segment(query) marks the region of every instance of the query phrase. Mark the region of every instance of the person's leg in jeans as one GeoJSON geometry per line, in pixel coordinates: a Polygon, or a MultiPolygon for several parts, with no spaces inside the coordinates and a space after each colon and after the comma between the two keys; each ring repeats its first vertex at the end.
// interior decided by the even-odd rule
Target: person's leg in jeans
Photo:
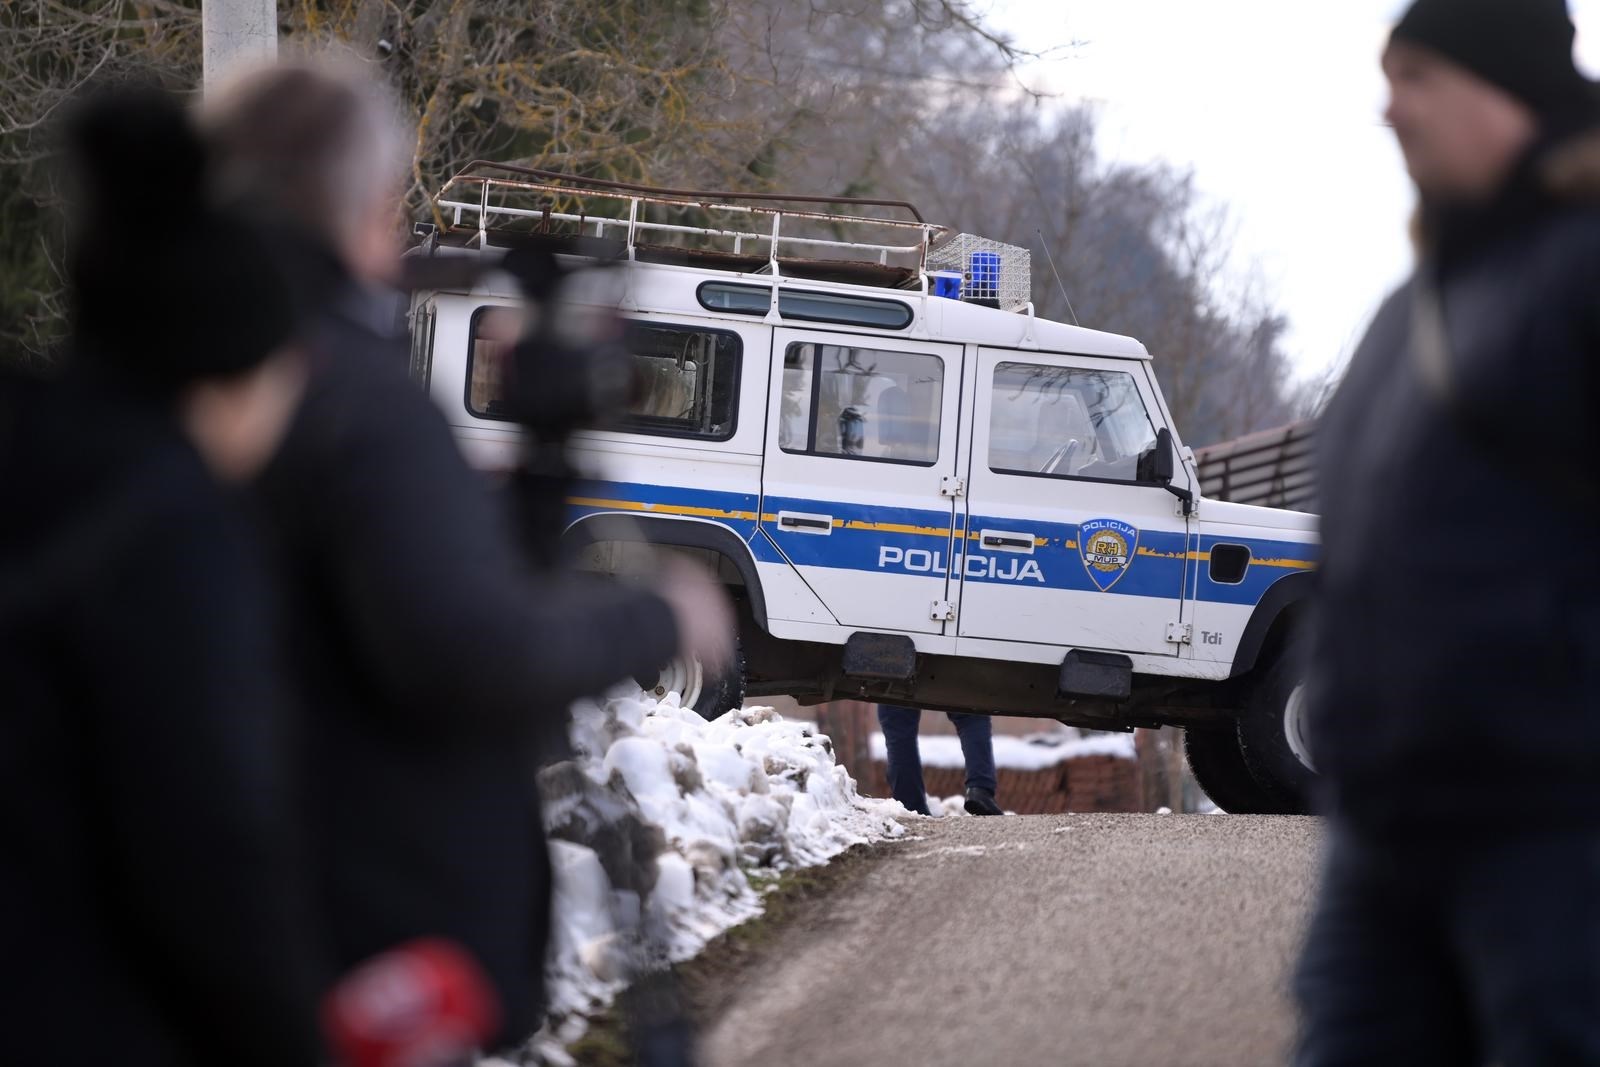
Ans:
{"type": "Polygon", "coordinates": [[[918,741],[918,734],[921,710],[893,705],[879,704],[878,716],[887,751],[887,776],[891,795],[910,811],[924,815],[929,815],[918,741]]]}
{"type": "Polygon", "coordinates": [[[992,717],[984,715],[949,713],[949,717],[957,732],[964,758],[967,790],[977,789],[993,796],[997,790],[997,778],[992,735],[992,717]]]}

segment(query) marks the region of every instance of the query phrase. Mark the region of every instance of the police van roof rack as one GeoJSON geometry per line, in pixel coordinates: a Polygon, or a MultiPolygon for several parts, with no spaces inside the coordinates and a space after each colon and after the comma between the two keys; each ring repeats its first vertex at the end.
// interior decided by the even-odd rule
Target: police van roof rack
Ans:
{"type": "Polygon", "coordinates": [[[444,236],[483,248],[494,238],[588,235],[599,238],[622,236],[626,258],[680,263],[725,269],[924,289],[929,248],[947,235],[947,228],[927,222],[911,202],[888,199],[673,189],[584,177],[476,159],[446,182],[434,199],[435,216],[444,236]],[[889,218],[851,212],[788,205],[892,209],[911,218],[889,218]],[[689,217],[669,222],[674,212],[689,217]]]}

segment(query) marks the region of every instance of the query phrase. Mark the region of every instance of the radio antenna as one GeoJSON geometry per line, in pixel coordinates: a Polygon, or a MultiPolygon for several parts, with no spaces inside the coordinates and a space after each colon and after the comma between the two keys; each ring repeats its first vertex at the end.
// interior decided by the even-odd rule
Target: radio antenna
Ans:
{"type": "Polygon", "coordinates": [[[1066,303],[1070,315],[1075,326],[1080,325],[1063,282],[1054,262],[1048,243],[1042,232],[1042,228],[1035,229],[1060,291],[1066,303]]]}

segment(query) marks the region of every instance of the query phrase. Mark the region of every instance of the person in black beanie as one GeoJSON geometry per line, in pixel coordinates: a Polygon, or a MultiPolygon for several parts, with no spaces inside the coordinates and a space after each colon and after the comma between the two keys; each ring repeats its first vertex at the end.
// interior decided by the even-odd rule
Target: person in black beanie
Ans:
{"type": "Polygon", "coordinates": [[[1377,313],[1318,429],[1323,545],[1308,691],[1309,741],[1330,823],[1325,877],[1294,984],[1304,1023],[1296,1062],[1307,1067],[1373,1063],[1522,1065],[1600,1063],[1600,812],[1593,795],[1600,757],[1600,559],[1594,552],[1600,403],[1600,108],[1572,59],[1574,29],[1562,0],[1418,0],[1397,24],[1382,61],[1392,91],[1388,114],[1419,195],[1416,271],[1377,313]]]}
{"type": "Polygon", "coordinates": [[[215,467],[236,468],[270,452],[273,429],[254,401],[278,388],[294,326],[283,281],[261,251],[268,239],[240,216],[211,205],[205,188],[209,162],[178,101],[154,90],[122,88],[84,103],[67,124],[66,151],[79,205],[68,258],[73,300],[71,360],[54,382],[0,376],[0,796],[6,859],[0,866],[0,950],[13,974],[0,1001],[0,1034],[8,1064],[312,1067],[324,1061],[315,1001],[325,983],[290,799],[285,703],[274,670],[270,586],[248,523],[212,474],[215,467]],[[229,426],[201,451],[190,424],[210,431],[217,402],[249,425],[229,426]]]}
{"type": "Polygon", "coordinates": [[[1459,67],[1517,100],[1542,118],[1588,122],[1593,116],[1595,99],[1592,85],[1577,69],[1573,59],[1575,29],[1564,0],[1418,0],[1403,15],[1392,31],[1391,45],[1421,48],[1459,67]]]}

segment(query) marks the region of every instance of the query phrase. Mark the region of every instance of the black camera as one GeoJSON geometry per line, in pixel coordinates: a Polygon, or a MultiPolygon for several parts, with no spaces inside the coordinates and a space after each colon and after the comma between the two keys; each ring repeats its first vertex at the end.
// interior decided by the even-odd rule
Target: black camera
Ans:
{"type": "Polygon", "coordinates": [[[509,357],[509,413],[523,426],[535,447],[561,444],[575,431],[615,424],[641,393],[635,360],[628,349],[628,325],[613,302],[594,290],[614,281],[616,261],[599,260],[597,266],[569,271],[548,251],[523,247],[508,252],[499,266],[515,279],[525,301],[526,324],[509,357]]]}

